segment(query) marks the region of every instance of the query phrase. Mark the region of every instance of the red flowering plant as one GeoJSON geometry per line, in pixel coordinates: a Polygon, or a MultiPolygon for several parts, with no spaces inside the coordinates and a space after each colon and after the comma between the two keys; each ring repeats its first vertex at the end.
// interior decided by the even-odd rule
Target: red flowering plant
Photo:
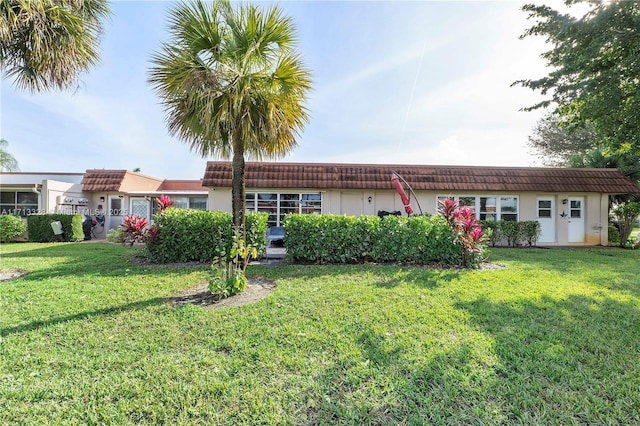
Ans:
{"type": "Polygon", "coordinates": [[[158,213],[160,213],[163,211],[167,208],[173,205],[174,203],[169,197],[163,194],[157,199],[156,200],[157,205],[158,209],[158,213]]]}
{"type": "Polygon", "coordinates": [[[125,217],[121,226],[125,233],[125,238],[123,244],[131,246],[136,242],[144,242],[147,232],[146,227],[147,223],[147,219],[136,215],[129,215],[125,217]]]}
{"type": "Polygon", "coordinates": [[[461,262],[462,266],[466,268],[478,266],[483,260],[483,255],[488,239],[488,237],[475,217],[473,210],[468,207],[459,208],[457,201],[451,198],[438,201],[439,207],[439,212],[444,216],[454,235],[456,242],[462,246],[462,257],[461,262]]]}
{"type": "MultiPolygon", "coordinates": [[[[160,234],[160,228],[155,221],[144,233],[142,239],[146,243],[153,243],[160,234]]],[[[161,197],[155,199],[157,210],[156,215],[160,214],[168,208],[172,206],[175,203],[167,196],[163,194],[159,196],[161,197]]]]}

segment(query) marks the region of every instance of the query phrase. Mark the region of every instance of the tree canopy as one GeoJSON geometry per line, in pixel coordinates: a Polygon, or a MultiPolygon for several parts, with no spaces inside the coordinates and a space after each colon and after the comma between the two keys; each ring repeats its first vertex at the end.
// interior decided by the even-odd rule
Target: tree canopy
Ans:
{"type": "Polygon", "coordinates": [[[8,171],[10,172],[19,170],[17,160],[7,151],[8,145],[8,141],[4,139],[0,139],[0,171],[8,171]]]}
{"type": "Polygon", "coordinates": [[[570,159],[576,156],[584,157],[590,152],[597,148],[598,136],[591,126],[581,126],[579,127],[563,124],[561,119],[558,115],[550,114],[538,121],[533,129],[533,133],[528,139],[528,144],[535,152],[545,165],[552,166],[565,166],[569,165],[570,159]]]}
{"type": "Polygon", "coordinates": [[[98,50],[100,36],[102,32],[102,20],[110,16],[107,0],[1,0],[0,5],[0,68],[7,77],[13,78],[17,87],[33,92],[38,92],[53,89],[67,89],[77,85],[80,74],[99,62],[98,50]]]}
{"type": "Polygon", "coordinates": [[[598,2],[586,0],[565,0],[566,5],[588,2],[591,8],[583,17],[575,17],[568,13],[562,13],[548,6],[527,4],[523,8],[535,22],[521,37],[542,36],[553,47],[541,56],[552,69],[547,76],[537,79],[518,80],[514,83],[540,92],[547,99],[524,109],[529,110],[550,107],[565,123],[590,126],[598,136],[597,144],[605,155],[640,152],[640,82],[640,2],[615,0],[608,2],[598,2]]]}
{"type": "Polygon", "coordinates": [[[282,156],[296,147],[296,137],[309,117],[304,104],[311,84],[310,75],[296,49],[296,31],[292,19],[285,16],[277,6],[263,8],[245,3],[233,7],[227,0],[218,0],[212,3],[197,0],[175,6],[170,13],[170,41],[163,44],[162,51],[152,56],[149,81],[159,96],[165,108],[169,132],[189,144],[192,150],[204,157],[213,156],[232,159],[232,190],[234,225],[244,234],[244,156],[258,159],[282,156]]]}

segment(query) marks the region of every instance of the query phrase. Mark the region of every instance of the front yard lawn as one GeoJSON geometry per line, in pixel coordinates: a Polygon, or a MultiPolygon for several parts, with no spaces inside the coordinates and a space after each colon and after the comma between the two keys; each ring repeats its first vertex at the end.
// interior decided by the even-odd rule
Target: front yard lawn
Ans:
{"type": "Polygon", "coordinates": [[[1,244],[0,267],[28,270],[30,275],[0,284],[0,424],[540,424],[639,424],[640,412],[640,252],[606,248],[493,250],[489,259],[506,267],[478,271],[446,270],[393,266],[251,266],[247,273],[276,279],[276,292],[257,303],[236,308],[210,310],[190,305],[173,308],[166,298],[206,280],[207,266],[159,267],[130,262],[137,250],[104,243],[64,243],[56,244],[1,244]]]}

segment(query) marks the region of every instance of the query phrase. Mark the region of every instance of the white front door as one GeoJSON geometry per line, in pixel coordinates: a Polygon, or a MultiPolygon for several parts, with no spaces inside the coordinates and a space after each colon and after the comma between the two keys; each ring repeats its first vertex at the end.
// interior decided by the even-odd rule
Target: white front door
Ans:
{"type": "Polygon", "coordinates": [[[555,237],[556,230],[555,199],[552,197],[538,197],[537,202],[537,220],[540,224],[541,232],[538,242],[545,243],[556,242],[556,235],[555,237]]]}
{"type": "Polygon", "coordinates": [[[569,200],[568,229],[568,243],[577,243],[584,242],[585,238],[584,206],[584,197],[571,197],[569,200]]]}

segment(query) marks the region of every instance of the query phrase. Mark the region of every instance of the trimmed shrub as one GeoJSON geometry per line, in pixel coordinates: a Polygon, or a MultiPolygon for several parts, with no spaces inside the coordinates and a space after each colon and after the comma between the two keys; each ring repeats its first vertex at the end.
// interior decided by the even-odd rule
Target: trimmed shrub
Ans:
{"type": "Polygon", "coordinates": [[[519,227],[519,222],[500,220],[498,225],[500,228],[502,234],[507,240],[507,245],[514,247],[520,245],[522,238],[522,230],[520,226],[519,227]]]}
{"type": "Polygon", "coordinates": [[[84,241],[84,234],[82,224],[83,220],[83,216],[79,214],[36,214],[27,216],[27,222],[29,241],[34,242],[52,242],[56,241],[56,237],[50,224],[55,221],[60,221],[64,232],[63,237],[63,241],[84,241]]]}
{"type": "Polygon", "coordinates": [[[480,220],[480,225],[486,232],[489,239],[489,242],[493,248],[502,240],[503,236],[502,232],[500,228],[500,222],[493,220],[480,220]]]}
{"type": "Polygon", "coordinates": [[[461,260],[461,247],[454,243],[454,237],[445,219],[440,216],[401,217],[395,216],[386,216],[382,219],[372,216],[305,215],[291,214],[285,217],[284,226],[286,231],[285,246],[288,258],[293,261],[317,263],[361,263],[365,261],[384,262],[407,262],[424,264],[432,262],[451,264],[458,264],[461,260]]]}
{"type": "Polygon", "coordinates": [[[106,237],[107,241],[112,243],[116,243],[123,244],[125,241],[126,237],[126,233],[124,229],[120,227],[113,229],[109,230],[109,231],[106,237]]]}
{"type": "Polygon", "coordinates": [[[27,227],[26,223],[22,219],[21,217],[13,215],[0,215],[0,242],[7,242],[26,231],[27,227]]]}
{"type": "Polygon", "coordinates": [[[520,234],[527,243],[529,247],[535,246],[538,240],[541,233],[541,227],[539,221],[522,221],[517,223],[520,228],[520,234]]]}
{"type": "MultiPolygon", "coordinates": [[[[215,211],[169,208],[160,213],[156,214],[152,231],[146,243],[147,256],[154,262],[161,263],[198,261],[203,262],[210,262],[222,252],[227,253],[231,252],[233,237],[231,213],[215,211]]],[[[268,217],[267,213],[248,213],[246,217],[246,232],[247,244],[255,247],[260,252],[264,251],[266,244],[266,226],[268,217]]]]}
{"type": "Polygon", "coordinates": [[[608,244],[616,246],[619,245],[621,240],[619,231],[615,224],[609,223],[608,226],[608,244]]]}

